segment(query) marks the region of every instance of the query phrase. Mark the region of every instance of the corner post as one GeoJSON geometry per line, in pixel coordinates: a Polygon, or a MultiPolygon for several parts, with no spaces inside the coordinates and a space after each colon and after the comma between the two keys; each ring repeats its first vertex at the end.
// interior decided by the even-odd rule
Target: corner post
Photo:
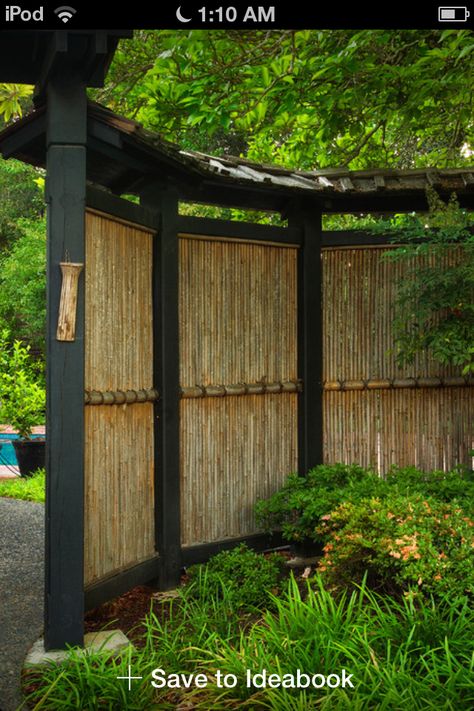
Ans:
{"type": "Polygon", "coordinates": [[[159,391],[159,399],[155,404],[155,534],[156,548],[159,554],[159,570],[158,587],[163,590],[175,588],[179,584],[181,567],[180,456],[180,369],[179,346],[179,251],[178,228],[178,194],[173,188],[154,185],[141,192],[141,205],[159,214],[159,229],[154,241],[153,252],[153,297],[154,387],[159,391]]]}
{"type": "Polygon", "coordinates": [[[61,73],[49,79],[46,89],[47,105],[47,177],[46,196],[48,211],[47,273],[47,411],[46,415],[47,441],[46,457],[47,477],[46,516],[45,649],[61,649],[69,645],[83,645],[84,594],[83,553],[84,531],[84,274],[79,279],[75,341],[68,342],[56,340],[61,290],[61,262],[66,260],[83,264],[85,260],[85,200],[86,178],[87,102],[85,85],[66,61],[61,73]]]}
{"type": "Polygon", "coordinates": [[[298,256],[298,375],[303,381],[303,391],[299,394],[298,411],[298,467],[301,475],[306,475],[309,469],[323,462],[323,390],[322,375],[323,353],[322,314],[322,270],[321,253],[322,231],[321,212],[316,208],[303,205],[302,209],[292,209],[289,213],[289,226],[299,228],[302,234],[302,244],[298,256]]]}

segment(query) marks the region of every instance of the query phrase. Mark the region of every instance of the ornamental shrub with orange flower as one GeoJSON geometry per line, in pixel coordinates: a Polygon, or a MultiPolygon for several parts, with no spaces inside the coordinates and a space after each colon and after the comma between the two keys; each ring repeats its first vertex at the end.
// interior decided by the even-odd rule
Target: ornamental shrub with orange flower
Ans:
{"type": "Polygon", "coordinates": [[[346,501],[355,504],[363,499],[376,498],[383,499],[387,496],[418,495],[461,506],[469,516],[474,517],[474,473],[463,467],[457,467],[451,471],[423,471],[414,467],[393,467],[382,476],[355,464],[326,464],[316,466],[305,475],[291,474],[281,488],[265,500],[260,500],[255,507],[257,524],[270,533],[279,528],[287,542],[312,541],[321,545],[325,543],[326,530],[320,526],[326,515],[346,501]]]}
{"type": "Polygon", "coordinates": [[[391,494],[383,499],[375,498],[343,503],[320,522],[317,533],[327,541],[319,570],[324,581],[336,591],[345,589],[349,585],[361,583],[365,575],[369,587],[376,591],[391,594],[441,597],[446,594],[474,596],[474,521],[458,504],[440,502],[433,498],[414,495],[391,494]]]}

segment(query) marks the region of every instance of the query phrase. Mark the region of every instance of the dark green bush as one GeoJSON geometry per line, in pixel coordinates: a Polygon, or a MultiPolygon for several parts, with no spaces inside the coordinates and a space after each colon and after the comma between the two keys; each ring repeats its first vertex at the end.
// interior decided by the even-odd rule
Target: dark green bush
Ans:
{"type": "Polygon", "coordinates": [[[188,571],[189,580],[187,593],[192,597],[204,600],[210,597],[225,597],[234,608],[255,608],[268,607],[270,603],[269,593],[277,593],[279,589],[279,582],[283,565],[283,558],[276,553],[267,557],[250,550],[244,543],[233,549],[222,552],[211,558],[207,564],[192,566],[188,571]]]}
{"type": "Polygon", "coordinates": [[[474,473],[459,467],[447,472],[437,470],[424,472],[414,467],[399,467],[393,466],[388,473],[386,478],[391,490],[401,494],[419,493],[446,502],[457,502],[468,512],[474,512],[474,473]]]}
{"type": "Polygon", "coordinates": [[[335,465],[320,465],[309,471],[305,478],[295,474],[291,474],[282,488],[268,499],[257,502],[256,507],[257,523],[267,531],[281,529],[286,540],[291,541],[299,541],[310,539],[319,542],[323,540],[316,530],[321,517],[337,507],[342,501],[359,499],[377,495],[385,484],[376,473],[356,465],[333,464],[335,465]]]}
{"type": "Polygon", "coordinates": [[[332,512],[324,516],[318,528],[319,534],[327,541],[324,547],[324,557],[318,570],[325,582],[334,589],[341,590],[354,583],[360,584],[367,575],[367,585],[373,590],[393,594],[403,593],[439,597],[446,595],[474,595],[474,522],[458,504],[441,502],[419,494],[403,495],[392,493],[383,500],[376,498],[344,503],[332,512]]]}
{"type": "Polygon", "coordinates": [[[442,502],[457,502],[468,513],[474,513],[474,479],[472,473],[459,468],[446,473],[441,471],[424,472],[414,467],[392,467],[385,477],[381,477],[371,470],[355,465],[333,464],[335,465],[320,465],[309,471],[307,477],[291,474],[282,488],[268,499],[259,501],[256,505],[256,514],[259,525],[267,531],[281,529],[286,540],[291,541],[301,541],[307,538],[321,544],[325,539],[322,529],[318,529],[322,517],[330,512],[344,502],[354,502],[373,497],[383,498],[391,494],[409,495],[418,493],[425,496],[430,496],[442,502]]]}

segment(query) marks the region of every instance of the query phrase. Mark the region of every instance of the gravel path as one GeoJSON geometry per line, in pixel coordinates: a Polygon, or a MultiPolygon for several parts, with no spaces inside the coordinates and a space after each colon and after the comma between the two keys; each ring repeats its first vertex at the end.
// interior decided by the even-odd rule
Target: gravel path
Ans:
{"type": "Polygon", "coordinates": [[[0,499],[0,711],[15,711],[21,702],[20,687],[20,673],[27,650],[42,634],[43,621],[44,567],[44,505],[36,503],[4,498],[0,499]]]}

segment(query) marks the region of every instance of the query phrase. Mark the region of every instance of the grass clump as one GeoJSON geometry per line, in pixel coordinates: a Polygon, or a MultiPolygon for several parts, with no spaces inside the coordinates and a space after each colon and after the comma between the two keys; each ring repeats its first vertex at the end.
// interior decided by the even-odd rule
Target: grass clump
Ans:
{"type": "Polygon", "coordinates": [[[243,708],[281,711],[382,709],[386,711],[424,711],[430,708],[470,711],[474,706],[474,645],[473,641],[474,611],[466,600],[449,594],[437,601],[403,599],[399,601],[372,593],[364,585],[335,599],[320,580],[314,588],[308,586],[302,591],[299,583],[292,577],[285,591],[274,599],[274,608],[244,627],[227,594],[200,599],[191,596],[191,588],[184,588],[163,615],[163,608],[157,608],[147,617],[147,631],[143,648],[126,653],[122,658],[74,656],[65,666],[45,668],[38,677],[40,686],[28,698],[30,707],[44,710],[103,709],[148,710],[184,708],[206,711],[243,708]],[[246,683],[248,670],[251,676],[264,670],[271,674],[296,676],[297,670],[310,675],[351,674],[352,686],[292,688],[280,686],[262,688],[246,683]],[[172,682],[158,689],[151,684],[155,669],[161,669],[169,681],[171,674],[205,674],[207,681],[205,688],[179,688],[172,682]],[[133,683],[131,693],[127,689],[127,682],[116,678],[128,674],[129,663],[133,674],[144,678],[133,683]],[[227,675],[234,675],[238,682],[231,688],[217,683],[227,675]]]}
{"type": "Polygon", "coordinates": [[[188,595],[199,600],[204,600],[210,597],[225,597],[234,608],[250,610],[271,605],[271,593],[276,594],[279,589],[279,582],[283,565],[283,559],[277,553],[266,557],[251,550],[244,543],[230,550],[223,551],[210,559],[208,563],[191,567],[188,572],[189,580],[188,595]]]}
{"type": "Polygon", "coordinates": [[[31,476],[23,478],[8,479],[0,481],[0,497],[5,497],[37,502],[41,503],[45,502],[45,469],[39,469],[31,476]]]}

